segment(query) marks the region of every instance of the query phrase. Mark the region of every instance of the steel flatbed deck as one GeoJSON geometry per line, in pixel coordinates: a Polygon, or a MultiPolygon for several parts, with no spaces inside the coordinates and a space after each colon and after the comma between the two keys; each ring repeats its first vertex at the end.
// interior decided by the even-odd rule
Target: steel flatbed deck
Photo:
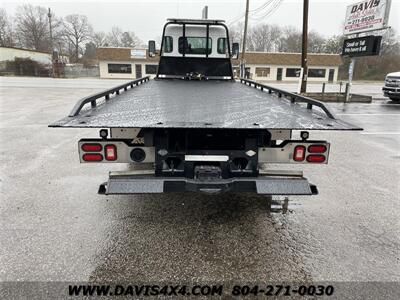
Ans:
{"type": "Polygon", "coordinates": [[[361,130],[361,128],[335,118],[321,102],[292,93],[244,79],[239,82],[219,80],[197,81],[187,81],[179,79],[167,79],[151,80],[145,77],[85,98],[80,100],[68,116],[48,126],[51,127],[100,128],[213,128],[236,129],[265,129],[288,130],[361,130]]]}

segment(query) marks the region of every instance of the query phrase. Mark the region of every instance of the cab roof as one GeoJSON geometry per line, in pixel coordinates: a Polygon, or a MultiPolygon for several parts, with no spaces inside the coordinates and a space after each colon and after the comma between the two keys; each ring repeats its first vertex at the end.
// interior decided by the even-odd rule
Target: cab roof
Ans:
{"type": "Polygon", "coordinates": [[[225,20],[213,19],[193,19],[175,18],[170,18],[166,20],[169,22],[180,23],[184,23],[201,24],[220,24],[225,22],[225,20]]]}

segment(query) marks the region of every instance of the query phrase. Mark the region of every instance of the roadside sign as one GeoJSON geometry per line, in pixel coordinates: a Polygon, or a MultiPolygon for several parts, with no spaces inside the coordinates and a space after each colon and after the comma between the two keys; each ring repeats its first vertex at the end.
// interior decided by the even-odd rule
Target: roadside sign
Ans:
{"type": "Polygon", "coordinates": [[[390,0],[365,0],[359,2],[352,5],[347,6],[345,22],[344,27],[344,35],[349,35],[358,33],[366,31],[378,30],[383,28],[387,26],[388,19],[390,10],[390,0]]]}
{"type": "Polygon", "coordinates": [[[360,37],[349,39],[344,40],[343,48],[342,51],[342,55],[346,55],[351,57],[364,56],[368,56],[379,55],[382,36],[372,36],[368,36],[360,37]]]}
{"type": "Polygon", "coordinates": [[[140,49],[131,49],[131,58],[144,59],[146,59],[146,50],[140,49]]]}

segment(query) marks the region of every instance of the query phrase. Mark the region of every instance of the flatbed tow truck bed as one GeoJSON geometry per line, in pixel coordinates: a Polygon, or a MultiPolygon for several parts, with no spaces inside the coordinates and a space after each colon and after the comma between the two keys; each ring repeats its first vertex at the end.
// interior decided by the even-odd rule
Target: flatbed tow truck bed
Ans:
{"type": "Polygon", "coordinates": [[[88,162],[89,157],[98,156],[101,162],[154,163],[156,169],[110,172],[108,181],[100,185],[99,194],[123,194],[177,192],[185,191],[215,193],[224,191],[239,192],[255,192],[259,194],[278,195],[309,195],[318,193],[316,186],[308,182],[301,172],[263,170],[256,167],[260,163],[296,163],[294,154],[300,146],[303,150],[303,157],[298,163],[305,163],[305,149],[311,145],[323,148],[323,155],[307,155],[307,161],[313,156],[323,158],[322,163],[328,163],[329,144],[324,141],[296,141],[290,140],[292,130],[363,130],[358,127],[334,118],[327,108],[319,101],[245,79],[239,82],[222,80],[197,81],[177,79],[150,80],[147,76],[79,100],[68,116],[48,126],[51,127],[90,128],[110,128],[113,139],[85,139],[78,142],[81,162],[88,162]],[[204,140],[206,149],[185,151],[196,139],[202,141],[205,135],[192,139],[187,134],[187,129],[196,136],[199,131],[219,137],[213,141],[221,146],[235,139],[241,140],[243,144],[244,150],[208,150],[209,141],[204,140]],[[167,136],[172,135],[174,142],[152,137],[151,148],[146,145],[136,145],[117,135],[124,130],[147,130],[153,132],[162,129],[168,131],[167,136]],[[263,131],[276,135],[275,139],[288,140],[280,145],[256,148],[251,137],[253,131],[256,135],[263,131]],[[98,147],[107,154],[109,144],[117,153],[114,158],[104,160],[102,152],[92,153],[92,150],[84,150],[86,146],[98,147]],[[180,139],[171,134],[177,130],[185,130],[186,139],[180,139]],[[134,152],[139,150],[146,159],[136,159],[134,152]],[[234,159],[244,156],[246,163],[242,165],[234,159]],[[177,146],[181,150],[169,148],[177,142],[187,146],[177,146]],[[235,137],[229,135],[231,131],[244,133],[235,137]],[[229,177],[227,170],[238,175],[240,177],[229,177]],[[203,160],[223,160],[215,162],[208,163],[203,160]]]}
{"type": "MultiPolygon", "coordinates": [[[[156,79],[152,80],[148,77],[137,79],[79,100],[68,116],[48,126],[66,128],[100,128],[100,138],[83,138],[78,143],[80,163],[126,163],[134,167],[129,170],[110,172],[108,181],[100,185],[99,194],[119,194],[189,192],[217,193],[222,192],[247,192],[268,195],[313,195],[318,193],[317,187],[308,182],[301,171],[268,169],[268,164],[306,164],[323,165],[329,162],[330,142],[310,139],[309,131],[334,130],[338,131],[363,130],[358,127],[335,118],[322,102],[303,96],[243,78],[235,81],[232,64],[233,52],[238,57],[239,44],[234,43],[231,51],[228,29],[222,20],[169,19],[163,28],[156,79]],[[299,138],[293,137],[293,130],[300,130],[299,138]]],[[[155,42],[150,40],[147,55],[156,56],[155,42]]]]}
{"type": "Polygon", "coordinates": [[[359,130],[359,128],[343,121],[335,119],[324,106],[318,101],[244,79],[240,82],[211,80],[207,81],[187,81],[178,79],[162,80],[150,80],[146,77],[85,98],[78,102],[71,113],[66,117],[50,125],[50,127],[101,128],[212,128],[235,129],[265,129],[288,130],[359,130]],[[300,102],[306,102],[307,105],[318,106],[327,111],[308,109],[300,102]],[[91,103],[92,107],[88,109],[85,105],[91,103]]]}

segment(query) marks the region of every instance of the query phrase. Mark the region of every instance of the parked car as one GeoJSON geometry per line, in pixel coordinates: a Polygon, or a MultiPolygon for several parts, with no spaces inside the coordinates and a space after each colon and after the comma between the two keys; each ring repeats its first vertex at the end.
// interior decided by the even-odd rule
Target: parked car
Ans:
{"type": "Polygon", "coordinates": [[[398,102],[400,102],[400,72],[398,72],[388,73],[385,79],[385,84],[383,88],[382,89],[384,96],[388,97],[392,100],[398,102]]]}

